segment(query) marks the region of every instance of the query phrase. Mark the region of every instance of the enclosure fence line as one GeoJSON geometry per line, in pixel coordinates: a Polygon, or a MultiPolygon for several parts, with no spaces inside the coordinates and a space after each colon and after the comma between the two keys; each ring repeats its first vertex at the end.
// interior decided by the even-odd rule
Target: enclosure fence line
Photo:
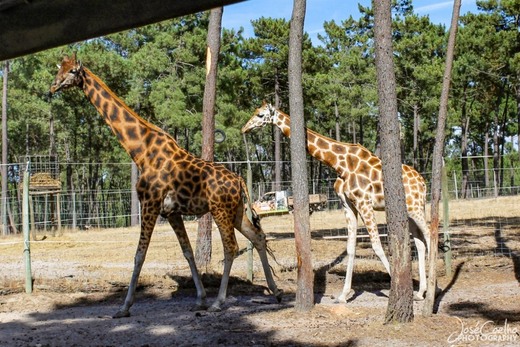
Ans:
{"type": "MultiPolygon", "coordinates": [[[[132,213],[131,206],[130,169],[131,163],[118,164],[114,163],[58,163],[53,156],[47,161],[45,156],[36,156],[35,166],[39,165],[43,173],[50,171],[50,177],[32,174],[37,172],[31,169],[31,178],[38,177],[37,183],[45,189],[30,196],[30,218],[31,232],[46,233],[60,228],[86,230],[93,228],[113,228],[130,226],[132,219],[138,219],[140,212],[132,213]],[[57,178],[63,185],[70,179],[72,188],[63,186],[58,193],[49,190],[49,184],[54,184],[53,177],[57,178]]],[[[9,190],[7,200],[9,226],[16,232],[20,233],[22,229],[21,196],[19,187],[22,180],[23,164],[9,164],[9,190]]],[[[327,198],[327,211],[334,211],[342,208],[333,188],[336,177],[335,173],[323,171],[323,177],[309,180],[310,194],[325,194],[327,198]]],[[[470,171],[466,182],[468,199],[492,197],[496,188],[492,186],[486,186],[484,170],[474,170],[470,171]]],[[[507,167],[499,170],[502,180],[501,195],[520,195],[520,168],[507,167]]],[[[448,190],[450,199],[461,199],[462,172],[448,171],[448,190]]],[[[252,181],[251,198],[256,199],[264,193],[270,191],[272,181],[252,181]]],[[[270,176],[272,161],[250,161],[253,169],[264,172],[266,178],[270,176]]],[[[247,161],[228,161],[221,164],[232,167],[233,171],[245,176],[247,161]]],[[[519,222],[510,218],[494,222],[501,228],[506,228],[512,223],[519,222]]],[[[291,191],[292,181],[286,180],[281,182],[281,189],[291,191]]],[[[346,226],[341,229],[342,235],[332,235],[329,237],[346,238],[346,226]]],[[[496,250],[501,254],[508,252],[499,245],[496,250]]],[[[491,178],[496,170],[489,169],[488,173],[491,178]]],[[[424,173],[425,179],[429,179],[430,173],[424,173]]],[[[193,220],[197,217],[186,217],[186,220],[193,220]]],[[[339,220],[337,225],[344,225],[343,221],[339,220]]],[[[363,239],[363,235],[358,236],[363,239]]]]}

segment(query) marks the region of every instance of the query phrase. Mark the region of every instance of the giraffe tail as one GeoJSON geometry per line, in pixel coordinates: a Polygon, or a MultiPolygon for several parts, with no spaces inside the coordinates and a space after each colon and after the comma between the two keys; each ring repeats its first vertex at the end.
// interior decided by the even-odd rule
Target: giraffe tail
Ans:
{"type": "Polygon", "coordinates": [[[252,206],[250,196],[245,182],[243,178],[239,176],[242,192],[243,192],[246,204],[246,209],[249,209],[251,212],[251,221],[255,227],[261,229],[260,222],[260,218],[252,206]]]}
{"type": "MultiPolygon", "coordinates": [[[[242,191],[244,195],[246,202],[246,209],[249,209],[251,212],[251,220],[252,224],[264,234],[263,230],[260,224],[260,217],[257,213],[253,208],[251,202],[250,196],[248,191],[247,186],[243,178],[239,176],[242,191]]],[[[268,242],[266,239],[266,250],[270,257],[279,265],[280,265],[275,256],[274,253],[268,244],[268,242]]],[[[273,273],[274,275],[274,269],[270,266],[273,273]]]]}

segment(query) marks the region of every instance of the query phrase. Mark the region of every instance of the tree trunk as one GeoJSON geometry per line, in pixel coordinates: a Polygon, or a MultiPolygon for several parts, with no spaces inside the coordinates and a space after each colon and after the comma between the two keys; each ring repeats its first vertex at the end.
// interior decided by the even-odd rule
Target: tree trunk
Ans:
{"type": "MultiPolygon", "coordinates": [[[[203,117],[202,132],[203,136],[202,143],[202,159],[210,161],[214,160],[215,107],[217,80],[218,57],[220,49],[220,39],[223,8],[219,7],[211,10],[210,14],[207,41],[206,74],[206,81],[203,100],[203,117]]],[[[211,237],[212,221],[211,214],[207,213],[199,220],[197,241],[196,246],[195,259],[198,269],[207,268],[211,259],[211,254],[212,250],[211,243],[211,237]]]]}
{"type": "Polygon", "coordinates": [[[413,126],[413,164],[416,169],[420,168],[419,167],[418,162],[419,159],[418,144],[419,122],[419,118],[418,105],[414,103],[413,108],[413,115],[414,119],[413,126]]]}
{"type": "MultiPolygon", "coordinates": [[[[274,143],[274,175],[272,183],[272,190],[277,191],[281,190],[281,164],[282,160],[281,151],[281,131],[277,126],[273,127],[274,143]]],[[[280,92],[279,75],[277,70],[275,73],[275,87],[274,85],[275,93],[275,107],[280,109],[280,92]]]]}
{"type": "Polygon", "coordinates": [[[449,93],[456,38],[461,2],[461,0],[454,1],[451,25],[448,42],[444,75],[439,110],[439,114],[432,167],[432,173],[431,194],[432,192],[431,207],[430,248],[428,251],[429,256],[428,263],[429,264],[427,290],[422,312],[424,316],[430,316],[433,312],[436,288],[436,263],[438,251],[439,206],[439,202],[441,194],[441,174],[443,163],[443,157],[444,149],[446,120],[447,118],[449,93]]]}
{"type": "Polygon", "coordinates": [[[334,101],[335,120],[335,137],[336,141],[341,141],[340,127],[339,114],[338,106],[336,101],[334,101]]]}
{"type": "Polygon", "coordinates": [[[461,163],[462,171],[461,194],[461,198],[466,199],[468,195],[469,168],[468,149],[468,144],[469,130],[470,118],[467,112],[467,92],[466,87],[464,89],[462,105],[461,116],[461,163]]]}
{"type": "Polygon", "coordinates": [[[291,116],[291,163],[293,183],[294,211],[294,230],[298,273],[295,309],[299,311],[308,311],[314,306],[313,280],[314,276],[312,265],[310,225],[309,216],[309,204],[306,156],[306,139],[304,113],[302,79],[302,52],[303,28],[305,16],[306,0],[294,0],[292,16],[290,25],[289,48],[289,95],[291,116]]]}
{"type": "Polygon", "coordinates": [[[519,164],[520,162],[520,70],[517,75],[517,81],[519,81],[517,85],[516,86],[516,93],[517,111],[517,137],[519,160],[519,164]]]}
{"type": "Polygon", "coordinates": [[[462,199],[468,198],[468,190],[469,174],[470,170],[469,169],[468,148],[468,144],[469,128],[470,119],[471,118],[467,117],[462,120],[461,141],[461,161],[462,171],[461,194],[462,199]]]}
{"type": "Polygon", "coordinates": [[[7,219],[7,201],[8,187],[7,164],[8,157],[7,128],[7,94],[9,65],[9,61],[4,61],[3,78],[2,105],[2,159],[1,178],[2,182],[1,203],[2,232],[3,235],[9,235],[9,229],[7,219]]]}
{"type": "Polygon", "coordinates": [[[484,170],[485,180],[486,196],[487,194],[487,190],[489,187],[489,165],[488,161],[489,151],[489,130],[488,132],[489,125],[487,122],[485,127],[484,144],[483,146],[484,150],[484,166],[483,164],[484,170]]]}
{"type": "Polygon", "coordinates": [[[383,174],[386,211],[390,249],[391,286],[385,322],[409,322],[413,320],[413,292],[411,272],[411,253],[407,211],[405,201],[405,193],[402,178],[402,168],[400,157],[394,154],[400,153],[400,130],[397,107],[397,100],[394,64],[393,61],[391,5],[391,0],[373,1],[374,11],[375,47],[380,119],[381,141],[380,145],[383,174]]]}
{"type": "Polygon", "coordinates": [[[508,116],[508,111],[509,107],[508,107],[510,96],[509,88],[506,88],[504,81],[504,86],[501,91],[506,93],[506,99],[503,111],[502,121],[500,125],[499,142],[500,146],[499,163],[500,168],[499,183],[500,181],[499,190],[499,194],[502,190],[504,185],[504,157],[506,136],[506,132],[508,116]]]}
{"type": "Polygon", "coordinates": [[[493,182],[494,194],[494,198],[498,198],[499,176],[499,135],[498,114],[498,110],[496,110],[494,119],[493,140],[493,182]]]}

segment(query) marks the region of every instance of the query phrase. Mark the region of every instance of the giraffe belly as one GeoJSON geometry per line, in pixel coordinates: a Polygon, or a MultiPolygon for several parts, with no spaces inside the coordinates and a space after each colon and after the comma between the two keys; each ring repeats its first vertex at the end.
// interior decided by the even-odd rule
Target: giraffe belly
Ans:
{"type": "Polygon", "coordinates": [[[189,196],[183,196],[178,194],[172,190],[167,193],[161,204],[160,216],[166,217],[171,214],[196,215],[203,215],[209,211],[208,205],[206,200],[198,196],[193,197],[189,196]]]}

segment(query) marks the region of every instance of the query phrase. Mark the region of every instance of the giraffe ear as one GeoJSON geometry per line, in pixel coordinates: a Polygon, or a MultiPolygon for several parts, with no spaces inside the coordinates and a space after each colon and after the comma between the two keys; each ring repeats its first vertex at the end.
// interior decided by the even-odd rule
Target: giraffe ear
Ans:
{"type": "Polygon", "coordinates": [[[267,105],[267,103],[265,99],[263,99],[262,103],[262,107],[267,105]]]}

